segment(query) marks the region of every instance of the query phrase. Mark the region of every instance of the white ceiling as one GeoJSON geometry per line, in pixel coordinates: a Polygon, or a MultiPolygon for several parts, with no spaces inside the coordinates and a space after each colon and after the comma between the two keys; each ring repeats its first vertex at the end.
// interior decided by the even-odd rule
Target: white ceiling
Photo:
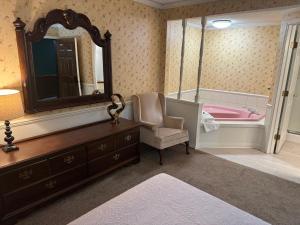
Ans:
{"type": "MultiPolygon", "coordinates": [[[[232,25],[230,28],[248,27],[261,26],[280,25],[285,15],[295,11],[300,11],[300,7],[296,7],[298,8],[282,9],[266,10],[262,11],[250,12],[230,14],[218,15],[211,16],[207,17],[207,24],[206,28],[209,29],[214,29],[211,24],[212,21],[217,20],[223,19],[230,20],[232,21],[232,25]]],[[[196,26],[201,27],[201,18],[191,18],[193,19],[188,19],[188,24],[192,26],[196,26]]]]}
{"type": "MultiPolygon", "coordinates": [[[[176,3],[182,2],[186,4],[188,3],[186,2],[192,2],[194,1],[186,0],[152,0],[150,1],[156,2],[161,4],[165,4],[176,3]]],[[[193,2],[200,3],[207,2],[211,0],[197,0],[199,1],[195,1],[193,2]]]]}
{"type": "MultiPolygon", "coordinates": [[[[300,12],[300,4],[298,7],[282,8],[270,9],[250,12],[236,13],[220,15],[216,15],[207,17],[208,22],[206,28],[209,29],[215,29],[211,24],[212,21],[220,19],[230,19],[233,23],[230,28],[248,27],[259,26],[264,26],[277,25],[281,24],[284,16],[288,14],[296,11],[300,12]]],[[[186,5],[190,5],[208,2],[219,1],[222,0],[134,0],[134,1],[154,7],[162,9],[169,8],[178,7],[186,5]]],[[[188,24],[192,26],[201,27],[201,18],[193,18],[188,20],[188,24]]]]}
{"type": "Polygon", "coordinates": [[[162,9],[167,8],[171,8],[180,6],[197,4],[202,3],[215,1],[217,0],[133,0],[135,1],[143,4],[150,5],[150,6],[162,9]]]}
{"type": "Polygon", "coordinates": [[[171,3],[178,2],[178,0],[153,0],[151,1],[156,2],[162,4],[166,4],[171,3]]]}

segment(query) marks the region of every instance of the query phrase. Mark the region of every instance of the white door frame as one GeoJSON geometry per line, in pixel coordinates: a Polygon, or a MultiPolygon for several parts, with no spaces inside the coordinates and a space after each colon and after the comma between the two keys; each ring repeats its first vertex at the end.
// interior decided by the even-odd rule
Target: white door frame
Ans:
{"type": "Polygon", "coordinates": [[[74,37],[75,51],[76,63],[77,75],[78,85],[79,91],[79,95],[82,96],[81,80],[80,75],[79,65],[78,50],[78,41],[76,37],[74,37]]]}
{"type": "MultiPolygon", "coordinates": [[[[293,97],[295,92],[296,84],[300,69],[300,51],[299,53],[300,48],[299,47],[295,48],[294,49],[294,50],[292,58],[290,64],[290,68],[288,73],[288,77],[285,86],[285,90],[289,92],[288,96],[284,98],[284,105],[282,108],[282,112],[279,123],[279,128],[280,140],[277,141],[277,144],[275,149],[275,153],[279,153],[282,149],[283,145],[286,141],[288,126],[290,118],[294,97],[293,97]]],[[[300,44],[299,25],[292,25],[297,27],[296,42],[300,44]]]]}
{"type": "Polygon", "coordinates": [[[274,136],[277,132],[280,121],[280,117],[282,109],[284,98],[281,93],[286,89],[286,85],[288,77],[288,73],[287,71],[290,64],[293,49],[290,48],[290,44],[294,38],[293,34],[288,32],[297,32],[294,30],[288,30],[289,26],[300,25],[300,19],[296,19],[298,20],[284,22],[281,29],[284,31],[284,37],[282,37],[281,47],[280,52],[280,58],[278,62],[282,64],[278,68],[277,72],[276,81],[274,88],[274,96],[272,100],[272,106],[273,104],[270,120],[272,121],[267,129],[267,136],[266,149],[266,153],[273,154],[275,146],[276,141],[274,138],[274,136]]]}
{"type": "MultiPolygon", "coordinates": [[[[93,80],[94,90],[98,90],[98,80],[98,75],[96,70],[96,66],[97,62],[95,61],[99,60],[98,57],[96,57],[97,54],[96,53],[101,50],[101,58],[100,60],[102,64],[101,69],[102,80],[101,81],[104,81],[104,77],[103,62],[103,48],[98,46],[91,40],[92,56],[93,75],[93,80]]],[[[98,63],[99,65],[99,62],[98,63]]]]}

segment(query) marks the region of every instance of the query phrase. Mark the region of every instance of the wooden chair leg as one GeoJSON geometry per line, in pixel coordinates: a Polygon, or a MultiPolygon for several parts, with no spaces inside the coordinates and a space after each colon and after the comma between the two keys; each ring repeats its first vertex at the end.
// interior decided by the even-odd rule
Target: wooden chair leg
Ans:
{"type": "Polygon", "coordinates": [[[189,149],[189,141],[187,141],[186,143],[185,141],[186,149],[186,154],[189,155],[190,154],[189,149]]]}
{"type": "Polygon", "coordinates": [[[159,164],[162,165],[163,165],[162,159],[162,155],[161,150],[158,149],[159,156],[160,160],[159,158],[159,164]]]}

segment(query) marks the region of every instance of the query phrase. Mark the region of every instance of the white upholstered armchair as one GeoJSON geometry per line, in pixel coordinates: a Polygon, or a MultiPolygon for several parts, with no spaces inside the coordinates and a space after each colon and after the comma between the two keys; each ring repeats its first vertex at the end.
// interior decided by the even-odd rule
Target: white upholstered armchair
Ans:
{"type": "Polygon", "coordinates": [[[181,143],[185,143],[186,147],[186,154],[189,154],[189,138],[188,131],[183,127],[184,123],[184,119],[183,118],[167,116],[166,113],[166,100],[164,95],[159,93],[145,93],[147,94],[135,95],[132,98],[133,102],[134,114],[134,118],[136,122],[140,122],[144,125],[141,129],[141,142],[149,145],[157,149],[159,153],[160,159],[160,163],[162,166],[162,157],[161,150],[181,143]]]}

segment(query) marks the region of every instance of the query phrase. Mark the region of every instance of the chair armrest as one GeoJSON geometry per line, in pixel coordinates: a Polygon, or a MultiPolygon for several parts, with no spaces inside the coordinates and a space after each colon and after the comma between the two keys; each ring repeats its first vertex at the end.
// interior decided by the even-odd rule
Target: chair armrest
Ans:
{"type": "Polygon", "coordinates": [[[158,127],[158,125],[153,123],[144,121],[140,121],[140,123],[148,128],[158,127]]]}
{"type": "Polygon", "coordinates": [[[164,119],[165,126],[169,128],[179,129],[183,129],[184,122],[184,118],[180,117],[177,117],[165,116],[164,119]]]}
{"type": "Polygon", "coordinates": [[[159,128],[159,125],[152,123],[144,121],[139,122],[146,128],[153,131],[156,136],[157,134],[157,130],[158,132],[157,128],[159,128]]]}

